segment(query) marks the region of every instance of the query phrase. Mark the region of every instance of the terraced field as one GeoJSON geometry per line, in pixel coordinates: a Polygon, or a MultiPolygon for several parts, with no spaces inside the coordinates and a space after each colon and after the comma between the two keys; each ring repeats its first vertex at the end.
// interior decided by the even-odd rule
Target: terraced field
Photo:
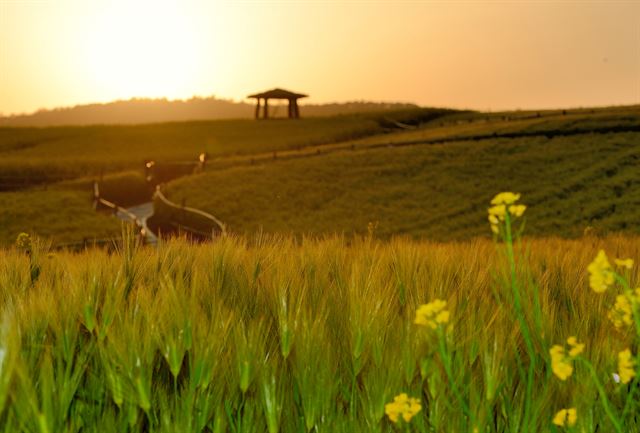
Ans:
{"type": "MultiPolygon", "coordinates": [[[[279,120],[272,122],[238,121],[198,122],[133,126],[104,126],[65,128],[0,128],[0,183],[18,191],[0,193],[0,219],[7,221],[0,231],[0,243],[9,243],[24,229],[51,239],[54,244],[120,235],[120,227],[105,216],[92,211],[92,182],[102,176],[101,189],[106,197],[126,207],[150,200],[152,187],[145,182],[144,159],[185,163],[171,176],[188,175],[166,185],[164,190],[173,201],[208,211],[222,219],[233,233],[267,232],[292,234],[365,233],[370,223],[377,224],[377,235],[387,238],[397,234],[450,241],[486,235],[477,223],[484,218],[484,202],[494,191],[508,189],[527,193],[529,202],[536,205],[528,233],[576,236],[584,232],[638,231],[638,177],[634,171],[639,151],[640,108],[636,106],[562,111],[486,113],[458,112],[431,109],[291,121],[279,120]],[[204,173],[191,175],[198,152],[206,151],[210,157],[204,173]]],[[[158,203],[156,220],[167,219],[166,210],[158,203]]]]}
{"type": "Polygon", "coordinates": [[[366,233],[369,222],[375,223],[380,236],[405,235],[445,240],[458,240],[483,235],[483,228],[477,223],[485,218],[485,203],[493,191],[510,190],[524,192],[533,208],[528,233],[577,237],[586,230],[599,233],[640,230],[640,178],[635,167],[640,159],[640,110],[634,107],[625,110],[606,112],[551,113],[546,117],[532,114],[523,119],[505,120],[505,115],[486,116],[454,115],[445,122],[436,120],[421,128],[320,147],[303,155],[283,155],[225,167],[222,161],[209,172],[171,182],[167,192],[172,198],[215,214],[228,223],[230,230],[249,234],[258,230],[276,233],[366,233]]]}

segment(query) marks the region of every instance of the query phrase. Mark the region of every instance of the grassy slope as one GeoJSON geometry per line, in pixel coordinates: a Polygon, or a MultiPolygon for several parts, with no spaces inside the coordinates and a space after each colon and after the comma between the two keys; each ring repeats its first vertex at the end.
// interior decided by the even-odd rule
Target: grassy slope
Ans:
{"type": "Polygon", "coordinates": [[[91,196],[86,191],[58,190],[45,190],[14,192],[0,192],[0,245],[8,245],[14,242],[19,233],[26,232],[38,235],[55,245],[73,242],[80,242],[84,239],[102,239],[114,237],[119,235],[121,226],[119,220],[110,216],[95,212],[91,206],[91,196]]]}
{"type": "Polygon", "coordinates": [[[426,141],[449,140],[456,138],[465,138],[492,135],[504,135],[557,134],[562,135],[595,130],[618,129],[640,129],[640,106],[628,106],[589,110],[580,110],[570,111],[563,115],[561,111],[540,112],[540,117],[537,117],[538,112],[473,113],[465,113],[453,114],[444,118],[432,120],[422,128],[380,136],[372,136],[350,141],[354,146],[363,146],[379,144],[402,143],[417,141],[426,141]]]}
{"type": "MultiPolygon", "coordinates": [[[[380,221],[379,232],[385,236],[396,233],[430,236],[439,239],[459,238],[484,233],[478,223],[484,216],[484,206],[478,203],[496,190],[512,187],[528,193],[529,204],[542,204],[531,211],[546,212],[531,228],[534,233],[578,234],[588,225],[613,229],[632,229],[637,201],[636,179],[629,166],[635,159],[637,137],[632,133],[562,137],[548,141],[542,138],[509,139],[351,152],[249,167],[249,159],[268,149],[294,147],[351,137],[393,126],[389,116],[405,123],[426,122],[421,129],[375,135],[335,145],[322,145],[322,153],[340,147],[346,148],[447,138],[535,131],[571,131],[607,127],[636,127],[640,116],[638,106],[609,109],[541,113],[521,112],[499,113],[455,113],[435,120],[431,110],[386,113],[373,116],[346,116],[338,118],[267,122],[234,121],[116,127],[0,129],[0,177],[7,175],[8,166],[21,176],[37,173],[44,168],[74,176],[91,172],[101,165],[130,165],[125,149],[142,159],[146,151],[168,158],[193,157],[209,132],[227,144],[216,148],[222,158],[213,158],[211,168],[215,172],[180,182],[170,189],[176,199],[186,198],[188,204],[203,207],[222,217],[234,231],[253,231],[262,226],[269,231],[290,232],[365,231],[368,221],[380,221]],[[247,159],[229,158],[230,153],[245,154],[247,159]],[[94,160],[91,151],[96,151],[105,159],[94,160]],[[229,164],[239,167],[226,170],[229,164]]],[[[0,207],[4,216],[0,232],[0,244],[11,242],[19,231],[32,230],[42,235],[54,235],[54,243],[119,234],[118,222],[93,213],[90,200],[92,176],[77,178],[49,188],[48,194],[34,192],[0,193],[0,207]]],[[[102,188],[106,197],[124,205],[143,201],[148,193],[141,170],[105,176],[102,188]]]]}
{"type": "Polygon", "coordinates": [[[379,120],[387,116],[414,119],[426,118],[444,113],[444,110],[417,109],[390,113],[358,115],[303,119],[294,121],[286,119],[273,121],[235,120],[207,121],[127,126],[60,127],[48,128],[0,128],[0,184],[6,177],[29,178],[67,178],[90,174],[141,167],[146,159],[195,161],[201,152],[207,152],[212,156],[247,154],[303,147],[314,144],[333,142],[378,133],[383,130],[379,120]]]}
{"type": "MultiPolygon", "coordinates": [[[[500,190],[522,191],[526,203],[531,205],[529,234],[580,235],[589,225],[599,230],[625,230],[640,231],[640,178],[635,167],[640,156],[640,132],[621,133],[581,134],[548,138],[542,136],[515,138],[502,138],[394,148],[346,151],[294,160],[286,160],[221,170],[179,180],[170,184],[169,193],[171,198],[211,212],[227,223],[231,229],[240,232],[250,232],[262,228],[268,232],[316,233],[350,231],[365,232],[369,221],[379,221],[378,231],[381,235],[404,234],[442,239],[460,239],[485,233],[486,204],[491,195],[500,190]]],[[[569,131],[640,124],[640,113],[636,108],[626,113],[591,113],[507,122],[448,125],[366,139],[370,145],[380,139],[400,142],[444,136],[485,134],[489,131],[569,131]]]]}
{"type": "Polygon", "coordinates": [[[125,206],[148,200],[149,192],[141,171],[143,159],[154,158],[160,161],[187,160],[195,161],[199,152],[208,151],[213,157],[244,154],[294,148],[356,137],[383,131],[380,119],[390,117],[405,121],[418,121],[432,118],[450,112],[446,110],[418,109],[375,114],[303,119],[299,121],[280,120],[271,122],[236,120],[158,124],[152,125],[37,128],[0,128],[0,240],[0,245],[11,243],[19,232],[28,231],[50,239],[54,244],[118,235],[120,226],[117,221],[95,213],[91,207],[92,183],[98,173],[105,172],[101,190],[103,197],[125,206]],[[51,186],[45,194],[38,185],[37,191],[1,192],[6,188],[53,181],[62,178],[71,179],[51,186]],[[120,170],[130,168],[137,170],[109,174],[110,170],[120,170]]]}
{"type": "Polygon", "coordinates": [[[19,232],[28,231],[44,237],[57,244],[119,235],[119,221],[95,213],[91,207],[92,182],[98,173],[105,172],[101,190],[102,196],[125,206],[148,200],[149,192],[142,173],[142,162],[149,157],[161,160],[195,160],[199,152],[207,151],[214,157],[225,155],[238,155],[300,147],[356,137],[382,131],[380,119],[391,116],[404,121],[416,121],[442,115],[446,110],[419,109],[376,114],[304,119],[300,121],[281,120],[270,122],[236,120],[158,124],[152,125],[37,128],[0,128],[0,240],[0,245],[12,243],[19,232]],[[8,188],[53,181],[62,178],[70,179],[50,186],[46,194],[39,185],[34,191],[2,192],[8,188]],[[109,173],[128,168],[138,170],[109,173]]]}

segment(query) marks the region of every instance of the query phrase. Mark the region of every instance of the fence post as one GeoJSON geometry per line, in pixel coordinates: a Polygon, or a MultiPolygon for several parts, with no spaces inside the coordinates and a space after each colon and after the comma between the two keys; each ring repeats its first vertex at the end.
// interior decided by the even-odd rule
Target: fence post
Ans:
{"type": "Polygon", "coordinates": [[[199,160],[200,170],[203,171],[204,171],[206,165],[208,160],[208,153],[204,152],[199,155],[199,160]]]}
{"type": "Polygon", "coordinates": [[[153,174],[152,170],[155,165],[155,161],[151,160],[149,160],[145,162],[145,178],[148,183],[152,183],[151,182],[153,178],[153,174]]]}
{"type": "Polygon", "coordinates": [[[99,202],[99,189],[98,182],[96,181],[94,181],[94,189],[94,210],[97,210],[99,202]]]}

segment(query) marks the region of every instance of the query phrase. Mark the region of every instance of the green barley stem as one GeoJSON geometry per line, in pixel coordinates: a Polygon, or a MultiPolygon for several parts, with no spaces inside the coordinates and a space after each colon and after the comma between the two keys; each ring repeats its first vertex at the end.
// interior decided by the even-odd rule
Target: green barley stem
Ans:
{"type": "Polygon", "coordinates": [[[451,367],[451,360],[446,349],[444,333],[439,328],[438,333],[439,352],[442,359],[445,371],[453,392],[462,407],[464,413],[469,419],[475,426],[475,419],[469,407],[462,396],[454,379],[451,367]]]}

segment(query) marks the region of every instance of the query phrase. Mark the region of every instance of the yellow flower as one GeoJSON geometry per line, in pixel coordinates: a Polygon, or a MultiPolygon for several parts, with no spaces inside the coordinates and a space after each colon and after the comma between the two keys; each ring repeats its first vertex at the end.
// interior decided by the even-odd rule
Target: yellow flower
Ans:
{"type": "Polygon", "coordinates": [[[498,226],[499,222],[500,221],[496,215],[489,214],[488,217],[488,221],[489,219],[491,229],[494,234],[499,234],[499,230],[498,226]]]}
{"type": "Polygon", "coordinates": [[[491,229],[493,233],[497,235],[498,233],[499,235],[499,229],[497,225],[495,224],[491,224],[491,229]]]}
{"type": "Polygon", "coordinates": [[[401,415],[405,422],[409,422],[421,409],[420,401],[416,398],[408,397],[406,393],[402,393],[394,397],[394,401],[385,405],[385,413],[393,423],[397,423],[401,415]]]}
{"type": "Polygon", "coordinates": [[[565,348],[559,345],[554,345],[550,350],[551,359],[552,365],[552,370],[555,375],[561,380],[565,380],[572,375],[573,371],[573,366],[571,362],[571,359],[567,357],[565,352],[565,348]]]}
{"type": "Polygon", "coordinates": [[[611,266],[604,251],[600,250],[592,263],[588,267],[590,286],[595,292],[600,293],[604,292],[614,283],[615,279],[613,271],[611,266]]]}
{"type": "Polygon", "coordinates": [[[570,347],[568,354],[563,346],[555,345],[550,349],[552,368],[553,373],[561,380],[565,380],[573,374],[573,359],[581,353],[583,352],[585,345],[582,343],[578,343],[576,337],[572,336],[566,340],[570,347]]]}
{"type": "Polygon", "coordinates": [[[630,269],[632,269],[634,262],[631,258],[626,258],[628,259],[614,259],[614,263],[619,267],[630,269]]]}
{"type": "Polygon", "coordinates": [[[577,420],[577,410],[574,408],[567,409],[562,409],[556,413],[553,419],[553,424],[561,427],[568,426],[572,426],[576,424],[577,420]]]}
{"type": "Polygon", "coordinates": [[[435,319],[436,323],[441,324],[443,324],[448,323],[450,315],[449,311],[445,310],[437,314],[435,319]]]}
{"type": "Polygon", "coordinates": [[[629,383],[636,374],[635,369],[635,362],[632,357],[630,349],[626,349],[618,353],[618,372],[621,382],[625,384],[629,383]]]}
{"type": "Polygon", "coordinates": [[[574,358],[578,355],[583,352],[585,346],[586,345],[582,343],[578,343],[576,337],[572,336],[567,339],[567,342],[571,348],[569,351],[569,356],[573,358],[574,358]]]}
{"type": "Polygon", "coordinates": [[[450,314],[449,311],[445,309],[447,303],[443,300],[437,299],[429,303],[421,305],[417,310],[414,322],[416,324],[424,326],[428,326],[433,329],[436,329],[439,325],[449,323],[450,314]]]}
{"type": "Polygon", "coordinates": [[[633,324],[632,317],[633,312],[631,303],[626,295],[619,295],[616,297],[616,301],[612,309],[608,312],[608,317],[612,322],[616,328],[620,328],[625,325],[629,325],[633,324]]]}
{"type": "Polygon", "coordinates": [[[406,422],[410,422],[410,421],[421,409],[421,405],[418,399],[414,398],[410,398],[409,401],[409,405],[408,407],[403,414],[403,418],[406,422]]]}
{"type": "Polygon", "coordinates": [[[491,201],[491,205],[509,205],[514,203],[520,199],[520,193],[505,192],[501,192],[494,197],[491,201]]]}
{"type": "Polygon", "coordinates": [[[399,396],[395,397],[394,402],[389,403],[385,405],[385,413],[393,423],[397,423],[400,415],[402,415],[403,403],[397,401],[400,397],[404,396],[406,398],[406,394],[402,394],[399,396]]]}
{"type": "Polygon", "coordinates": [[[523,215],[524,211],[526,210],[526,206],[521,204],[519,205],[513,205],[509,207],[509,213],[515,217],[519,217],[523,215]]]}
{"type": "Polygon", "coordinates": [[[499,227],[500,222],[505,220],[507,212],[514,218],[521,217],[526,209],[526,206],[521,204],[513,204],[520,198],[520,194],[516,194],[509,192],[503,192],[495,196],[491,201],[492,206],[488,210],[488,218],[490,223],[491,229],[494,234],[499,234],[499,227]]]}
{"type": "Polygon", "coordinates": [[[500,221],[503,221],[506,213],[506,206],[504,204],[493,206],[487,209],[490,217],[492,216],[500,221]]]}

